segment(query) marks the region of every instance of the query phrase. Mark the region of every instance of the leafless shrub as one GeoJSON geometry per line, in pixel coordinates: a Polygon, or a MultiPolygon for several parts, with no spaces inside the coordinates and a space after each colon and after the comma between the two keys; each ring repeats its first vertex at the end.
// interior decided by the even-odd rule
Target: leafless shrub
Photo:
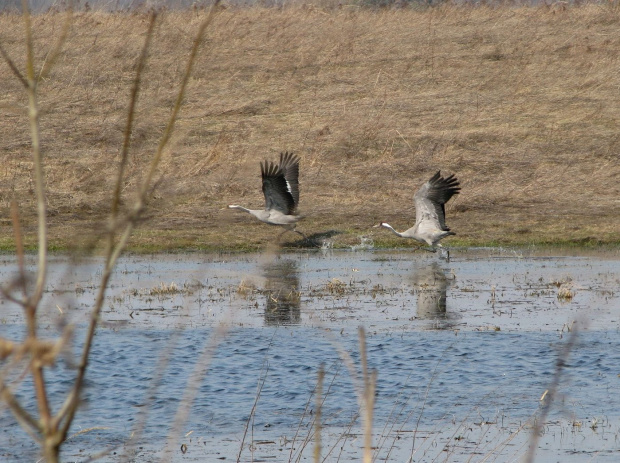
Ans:
{"type": "MultiPolygon", "coordinates": [[[[147,19],[145,39],[135,69],[135,74],[123,136],[117,173],[112,188],[113,192],[106,227],[100,238],[104,241],[105,263],[78,364],[76,375],[61,407],[57,411],[52,410],[47,392],[44,371],[54,365],[59,354],[71,339],[72,326],[66,326],[61,336],[53,341],[41,339],[37,327],[37,314],[46,283],[48,240],[48,199],[42,150],[38,86],[48,77],[66,39],[73,16],[70,8],[58,39],[47,55],[39,71],[35,73],[35,58],[33,18],[29,13],[27,0],[23,0],[22,5],[25,36],[26,69],[23,73],[0,42],[0,53],[27,95],[32,157],[32,185],[36,198],[36,211],[38,235],[37,246],[38,253],[36,277],[33,285],[29,285],[24,263],[24,249],[20,215],[16,201],[12,207],[12,214],[18,270],[18,278],[2,288],[3,297],[23,308],[27,333],[22,343],[1,338],[0,347],[5,364],[0,373],[0,397],[8,406],[17,420],[40,445],[43,458],[48,462],[58,461],[60,447],[67,438],[67,434],[80,403],[85,376],[88,368],[93,340],[96,332],[108,285],[116,263],[137,224],[142,218],[153,187],[164,150],[171,138],[177,117],[185,96],[185,92],[202,38],[216,11],[217,1],[200,25],[182,78],[179,91],[173,102],[172,112],[165,126],[160,140],[150,156],[148,166],[137,185],[135,198],[124,205],[123,189],[127,170],[130,166],[128,154],[133,132],[137,101],[156,23],[157,14],[153,13],[147,19]],[[14,393],[14,387],[20,383],[11,384],[10,376],[14,367],[25,363],[34,383],[38,417],[28,411],[14,393]]],[[[99,241],[97,237],[90,240],[95,243],[99,241]]]]}

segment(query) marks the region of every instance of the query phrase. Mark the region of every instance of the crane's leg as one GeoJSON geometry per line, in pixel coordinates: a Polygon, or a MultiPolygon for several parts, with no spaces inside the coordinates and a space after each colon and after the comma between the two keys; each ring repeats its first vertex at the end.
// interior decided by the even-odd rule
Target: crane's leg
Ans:
{"type": "Polygon", "coordinates": [[[307,239],[307,238],[305,234],[299,231],[294,228],[289,228],[287,227],[278,235],[277,240],[279,242],[281,238],[286,232],[291,231],[297,233],[302,236],[306,241],[307,239]]]}
{"type": "Polygon", "coordinates": [[[289,231],[289,230],[285,228],[280,234],[278,234],[277,238],[277,242],[279,243],[281,239],[282,236],[288,231],[289,231]]]}
{"type": "Polygon", "coordinates": [[[296,233],[300,235],[305,239],[303,240],[307,240],[307,238],[305,234],[301,232],[296,229],[296,223],[289,227],[291,228],[287,228],[288,231],[291,231],[296,233]]]}

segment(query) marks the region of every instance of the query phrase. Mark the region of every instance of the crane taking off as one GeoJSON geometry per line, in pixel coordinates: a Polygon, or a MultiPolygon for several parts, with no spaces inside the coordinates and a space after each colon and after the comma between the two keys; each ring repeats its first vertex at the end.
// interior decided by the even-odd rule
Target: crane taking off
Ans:
{"type": "Polygon", "coordinates": [[[305,237],[303,233],[295,229],[297,221],[303,218],[297,214],[297,208],[299,201],[299,158],[291,153],[285,152],[280,154],[280,161],[279,165],[266,161],[261,163],[262,189],[265,199],[265,209],[259,210],[253,210],[237,205],[229,205],[228,208],[239,209],[249,213],[266,224],[281,226],[286,229],[277,237],[279,238],[287,231],[293,231],[305,237]]]}
{"type": "MultiPolygon", "coordinates": [[[[411,238],[432,247],[429,251],[436,252],[437,248],[443,246],[438,242],[447,236],[455,235],[445,223],[445,205],[455,194],[459,194],[460,190],[459,183],[454,174],[446,178],[442,177],[439,170],[415,193],[414,198],[416,213],[416,221],[413,227],[401,233],[397,231],[387,223],[383,222],[377,225],[388,229],[398,236],[405,238],[411,238]]],[[[446,257],[449,261],[449,252],[446,257]]]]}

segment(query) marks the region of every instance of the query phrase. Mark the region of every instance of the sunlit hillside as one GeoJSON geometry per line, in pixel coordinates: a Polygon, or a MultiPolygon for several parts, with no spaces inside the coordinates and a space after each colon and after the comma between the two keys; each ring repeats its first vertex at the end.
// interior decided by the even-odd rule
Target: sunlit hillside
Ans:
{"type": "MultiPolygon", "coordinates": [[[[229,203],[262,208],[259,160],[276,160],[281,150],[293,151],[301,157],[301,212],[307,216],[297,227],[308,235],[333,230],[344,232],[333,237],[335,245],[356,243],[363,234],[380,244],[395,243],[393,234],[371,227],[383,219],[402,230],[414,224],[413,192],[437,170],[458,175],[462,193],[447,205],[447,223],[458,235],[445,243],[614,242],[620,241],[620,64],[620,10],[613,4],[574,7],[439,7],[418,11],[412,9],[366,10],[356,7],[224,8],[209,29],[182,108],[173,141],[160,170],[161,179],[153,193],[148,219],[141,224],[132,245],[145,248],[259,246],[274,239],[280,231],[254,221],[250,216],[226,208],[229,203]]],[[[147,23],[146,14],[77,13],[62,52],[50,75],[40,84],[41,128],[48,189],[52,245],[64,246],[76,244],[105,218],[122,140],[130,90],[147,23]]],[[[140,94],[132,140],[131,163],[123,194],[132,195],[150,154],[157,145],[172,105],[196,30],[204,10],[161,13],[140,94]]],[[[18,200],[26,231],[33,233],[35,213],[26,94],[4,60],[0,61],[0,120],[2,176],[0,184],[1,243],[11,246],[10,201],[18,200]]],[[[36,62],[40,67],[60,31],[65,15],[50,13],[34,16],[36,62]]],[[[16,16],[0,15],[0,43],[18,67],[24,64],[23,24],[16,16]]]]}

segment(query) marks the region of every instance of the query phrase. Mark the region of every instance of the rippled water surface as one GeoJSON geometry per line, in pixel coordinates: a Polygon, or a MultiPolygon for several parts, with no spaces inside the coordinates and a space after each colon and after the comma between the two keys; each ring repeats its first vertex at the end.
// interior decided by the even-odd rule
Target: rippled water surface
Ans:
{"type": "MultiPolygon", "coordinates": [[[[104,451],[103,461],[197,461],[312,461],[317,406],[316,392],[318,369],[325,368],[321,406],[322,455],[329,461],[361,460],[363,437],[357,394],[361,369],[358,327],[365,327],[369,367],[377,371],[373,443],[378,461],[497,461],[519,461],[531,440],[531,429],[541,411],[541,398],[556,379],[558,356],[574,341],[561,375],[555,401],[539,441],[536,462],[618,461],[620,457],[620,257],[617,251],[576,256],[521,251],[455,250],[449,263],[427,253],[397,252],[268,253],[253,255],[184,255],[124,258],[118,266],[95,341],[84,401],[63,451],[63,461],[83,461],[104,451]]],[[[55,336],[66,321],[78,325],[72,346],[48,376],[53,403],[59,406],[70,383],[101,269],[99,259],[71,263],[58,256],[50,269],[50,282],[40,320],[46,336],[55,336]]],[[[0,410],[0,462],[36,461],[37,449],[4,406],[0,410]]],[[[0,335],[17,341],[24,335],[21,312],[6,301],[2,303],[0,335]]],[[[32,409],[31,384],[14,369],[9,374],[15,391],[32,409]]],[[[8,256],[0,266],[3,281],[10,281],[15,268],[8,256]]]]}

